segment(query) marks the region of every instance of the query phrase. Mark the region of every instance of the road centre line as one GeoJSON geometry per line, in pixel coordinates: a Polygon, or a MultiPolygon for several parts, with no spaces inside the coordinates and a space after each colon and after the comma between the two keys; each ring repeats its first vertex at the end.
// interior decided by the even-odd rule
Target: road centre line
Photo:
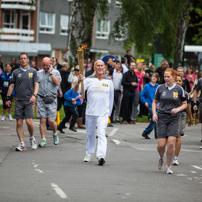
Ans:
{"type": "Polygon", "coordinates": [[[190,172],[195,174],[196,173],[198,172],[194,171],[190,171],[190,172]]]}
{"type": "Polygon", "coordinates": [[[43,171],[39,169],[34,168],[36,169],[34,170],[40,173],[43,173],[43,171]]]}
{"type": "Polygon", "coordinates": [[[63,199],[67,199],[65,198],[70,199],[58,185],[54,183],[51,183],[52,188],[53,188],[58,195],[63,199]]]}
{"type": "Polygon", "coordinates": [[[202,168],[198,166],[194,165],[190,165],[193,167],[197,169],[202,170],[202,168]]]}
{"type": "Polygon", "coordinates": [[[113,128],[113,129],[109,134],[108,136],[113,136],[116,132],[117,130],[118,132],[118,128],[113,128]]]}
{"type": "Polygon", "coordinates": [[[121,142],[115,139],[112,139],[112,140],[115,144],[119,145],[121,142]]]}

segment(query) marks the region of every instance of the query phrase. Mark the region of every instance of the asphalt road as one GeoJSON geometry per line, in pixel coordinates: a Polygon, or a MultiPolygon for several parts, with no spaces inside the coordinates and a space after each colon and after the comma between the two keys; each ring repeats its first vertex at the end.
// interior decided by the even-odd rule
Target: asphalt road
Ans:
{"type": "MultiPolygon", "coordinates": [[[[126,125],[114,124],[114,127],[107,128],[108,140],[108,148],[106,162],[105,166],[98,166],[95,157],[91,163],[84,163],[83,159],[85,155],[85,130],[79,130],[75,133],[66,129],[64,134],[59,134],[60,142],[58,146],[53,145],[52,134],[49,130],[47,136],[48,147],[44,148],[39,148],[35,151],[31,150],[27,129],[24,125],[25,134],[26,152],[16,152],[15,148],[19,143],[15,129],[15,121],[11,122],[10,121],[0,122],[0,202],[55,202],[59,201],[78,202],[121,202],[125,201],[138,202],[155,202],[159,201],[166,202],[193,202],[202,201],[202,152],[199,148],[201,144],[202,135],[200,133],[200,124],[194,127],[186,128],[186,134],[182,139],[182,148],[179,160],[181,166],[173,167],[174,175],[166,175],[165,170],[159,171],[157,168],[158,155],[156,149],[157,142],[154,138],[153,132],[150,136],[152,138],[148,141],[141,137],[142,132],[147,124],[138,123],[135,125],[126,125]]],[[[35,120],[35,136],[38,143],[41,141],[38,126],[38,120],[35,120]]]]}

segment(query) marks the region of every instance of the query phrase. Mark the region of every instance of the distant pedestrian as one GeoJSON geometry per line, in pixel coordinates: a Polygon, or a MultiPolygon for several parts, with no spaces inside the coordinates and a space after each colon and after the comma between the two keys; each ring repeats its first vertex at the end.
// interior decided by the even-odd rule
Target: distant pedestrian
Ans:
{"type": "Polygon", "coordinates": [[[146,107],[149,113],[150,124],[147,127],[143,132],[142,135],[145,139],[150,139],[150,137],[148,136],[152,131],[154,128],[154,133],[155,139],[157,139],[156,124],[153,120],[152,117],[153,119],[152,107],[152,103],[154,99],[154,97],[156,90],[159,85],[158,83],[157,85],[158,78],[159,80],[158,73],[153,73],[151,77],[151,79],[150,83],[146,84],[144,87],[142,92],[141,93],[140,98],[142,102],[146,107]]]}
{"type": "Polygon", "coordinates": [[[72,132],[77,132],[77,131],[74,127],[78,116],[78,112],[76,111],[76,107],[82,104],[83,100],[80,93],[76,93],[75,94],[73,89],[69,89],[64,95],[65,103],[64,102],[65,117],[58,126],[57,129],[58,130],[62,133],[66,133],[62,130],[65,126],[65,123],[69,121],[70,117],[72,116],[71,122],[70,123],[69,130],[74,131],[72,132]]]}
{"type": "Polygon", "coordinates": [[[68,64],[67,62],[63,62],[62,65],[62,69],[59,70],[59,71],[61,75],[62,80],[60,84],[60,88],[61,90],[62,96],[58,96],[57,99],[57,110],[58,112],[61,108],[63,104],[64,107],[64,104],[65,100],[63,96],[71,87],[71,83],[69,81],[68,83],[68,78],[70,73],[66,70],[68,70],[68,64]]]}
{"type": "Polygon", "coordinates": [[[164,73],[167,68],[169,68],[169,64],[168,64],[167,60],[163,60],[161,63],[160,67],[157,68],[155,72],[157,72],[159,75],[159,80],[160,78],[159,83],[160,84],[164,84],[165,82],[164,77],[164,73]]]}
{"type": "MultiPolygon", "coordinates": [[[[138,82],[137,83],[137,87],[135,91],[134,100],[132,106],[131,120],[130,123],[132,124],[136,124],[136,120],[137,108],[140,103],[141,103],[140,98],[140,94],[143,89],[143,80],[144,74],[142,64],[140,61],[138,64],[137,62],[137,66],[135,70],[135,73],[137,77],[138,82]]],[[[139,117],[142,117],[142,112],[140,109],[139,113],[139,117]]]]}
{"type": "Polygon", "coordinates": [[[16,62],[16,58],[12,58],[11,63],[12,71],[13,71],[19,68],[18,64],[16,62]]]}
{"type": "Polygon", "coordinates": [[[2,59],[2,55],[0,55],[0,73],[1,75],[4,71],[3,64],[1,60],[2,59]]]}
{"type": "Polygon", "coordinates": [[[11,83],[8,90],[6,98],[6,105],[11,108],[11,95],[15,86],[15,94],[16,92],[15,99],[16,97],[15,108],[14,117],[16,120],[17,125],[16,128],[20,143],[16,148],[16,151],[26,151],[26,149],[24,141],[23,120],[24,119],[25,119],[28,129],[30,136],[30,140],[32,149],[36,149],[37,147],[36,141],[34,137],[34,127],[33,120],[34,116],[32,106],[36,101],[39,86],[38,85],[37,71],[29,66],[28,64],[29,60],[27,53],[21,53],[19,57],[20,61],[20,67],[13,71],[13,75],[11,81],[11,83]]]}
{"type": "Polygon", "coordinates": [[[183,82],[182,87],[185,91],[189,93],[191,90],[189,82],[184,76],[184,68],[182,67],[178,67],[177,70],[177,74],[181,76],[183,78],[183,82]]]}
{"type": "MultiPolygon", "coordinates": [[[[188,114],[189,120],[188,126],[190,127],[192,124],[192,116],[190,106],[190,100],[189,95],[185,90],[185,95],[187,102],[187,108],[179,113],[180,117],[179,132],[179,136],[176,140],[175,149],[175,154],[173,160],[173,165],[179,166],[179,163],[178,158],[181,148],[181,137],[184,136],[184,133],[186,125],[187,116],[188,114]]],[[[183,78],[179,75],[177,75],[175,82],[177,85],[182,86],[183,82],[183,78]]]]}
{"type": "Polygon", "coordinates": [[[123,97],[121,105],[121,113],[123,117],[123,124],[126,124],[131,123],[129,122],[134,120],[131,120],[131,116],[133,104],[135,96],[136,89],[138,85],[138,80],[137,76],[134,71],[136,67],[136,64],[133,62],[131,62],[129,66],[130,70],[124,74],[123,75],[122,83],[123,89],[123,97]]]}
{"type": "Polygon", "coordinates": [[[119,115],[120,109],[118,105],[118,103],[121,97],[121,93],[123,92],[123,86],[121,84],[123,76],[123,75],[120,70],[121,66],[121,64],[118,60],[118,62],[116,62],[116,64],[115,68],[113,72],[112,79],[114,86],[114,102],[111,116],[111,120],[112,124],[114,122],[119,122],[119,115]],[[114,111],[115,113],[115,119],[114,116],[114,111]]]}
{"type": "Polygon", "coordinates": [[[129,72],[129,69],[127,65],[127,59],[128,58],[124,57],[121,59],[121,63],[123,70],[123,74],[125,74],[128,70],[129,72]]]}
{"type": "MultiPolygon", "coordinates": [[[[197,96],[199,91],[201,91],[202,93],[202,78],[200,78],[196,84],[193,97],[193,103],[194,107],[193,105],[193,109],[196,113],[197,109],[197,96]]],[[[199,123],[201,123],[201,134],[202,132],[202,94],[201,92],[199,99],[199,104],[200,102],[199,107],[199,123]]],[[[200,149],[202,149],[202,145],[201,144],[200,149]]],[[[202,143],[202,140],[201,141],[202,143]]]]}
{"type": "MultiPolygon", "coordinates": [[[[12,118],[11,112],[12,108],[6,106],[6,96],[8,91],[12,76],[12,71],[11,73],[12,68],[11,68],[10,64],[6,64],[5,68],[6,70],[5,72],[0,75],[0,92],[2,97],[3,105],[3,116],[1,120],[4,121],[6,120],[6,110],[8,110],[8,117],[10,121],[14,120],[12,118]]],[[[12,102],[12,100],[15,93],[15,91],[14,89],[10,97],[11,104],[12,102]]]]}

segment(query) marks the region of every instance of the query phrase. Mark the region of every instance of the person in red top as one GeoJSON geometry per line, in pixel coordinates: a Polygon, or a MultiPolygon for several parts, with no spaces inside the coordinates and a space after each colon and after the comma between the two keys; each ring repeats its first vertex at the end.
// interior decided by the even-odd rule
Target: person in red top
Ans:
{"type": "Polygon", "coordinates": [[[194,85],[194,81],[196,80],[196,76],[193,72],[193,68],[190,66],[188,66],[187,71],[185,75],[185,78],[188,80],[191,90],[194,85]]]}
{"type": "Polygon", "coordinates": [[[138,79],[138,85],[135,92],[133,104],[131,118],[130,124],[131,122],[131,124],[135,124],[136,122],[137,107],[139,103],[140,98],[140,94],[143,88],[143,80],[144,74],[143,69],[143,65],[140,61],[138,64],[137,62],[137,66],[135,70],[135,73],[138,79]]]}

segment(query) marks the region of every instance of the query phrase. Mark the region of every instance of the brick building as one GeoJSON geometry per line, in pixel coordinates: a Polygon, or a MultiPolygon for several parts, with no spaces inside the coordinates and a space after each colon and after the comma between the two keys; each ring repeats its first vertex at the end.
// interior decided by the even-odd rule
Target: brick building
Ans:
{"type": "MultiPolygon", "coordinates": [[[[62,63],[62,57],[67,47],[67,41],[69,24],[68,23],[71,16],[71,0],[42,0],[35,0],[35,4],[31,5],[30,0],[0,0],[0,54],[4,57],[2,57],[4,64],[11,61],[12,56],[17,58],[20,52],[26,52],[30,55],[30,60],[35,60],[38,66],[40,66],[41,58],[45,56],[54,56],[62,63]]],[[[111,40],[110,45],[108,40],[110,32],[113,28],[113,25],[120,11],[118,1],[112,0],[107,0],[112,7],[109,11],[109,14],[106,20],[99,20],[96,15],[94,19],[93,37],[92,39],[91,56],[93,59],[97,59],[109,54],[114,55],[119,58],[126,53],[122,48],[122,41],[115,40],[111,40]]]]}

